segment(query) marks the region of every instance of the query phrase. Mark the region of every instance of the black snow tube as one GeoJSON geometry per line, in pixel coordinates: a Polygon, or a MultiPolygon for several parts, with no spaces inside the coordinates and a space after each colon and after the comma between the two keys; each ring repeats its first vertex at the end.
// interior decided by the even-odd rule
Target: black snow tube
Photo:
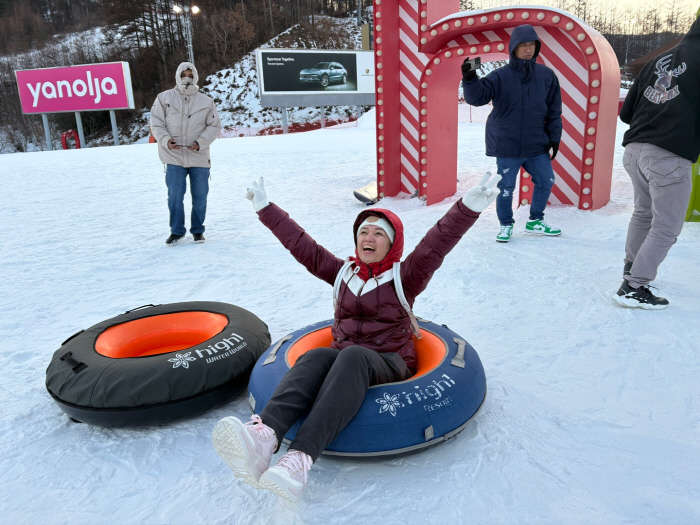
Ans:
{"type": "Polygon", "coordinates": [[[183,418],[196,416],[228,402],[243,391],[256,360],[270,345],[271,339],[266,324],[248,310],[229,304],[216,302],[185,302],[138,308],[97,324],[72,336],[55,352],[46,372],[46,387],[53,399],[68,416],[77,421],[105,427],[134,427],[164,424],[183,418]]]}

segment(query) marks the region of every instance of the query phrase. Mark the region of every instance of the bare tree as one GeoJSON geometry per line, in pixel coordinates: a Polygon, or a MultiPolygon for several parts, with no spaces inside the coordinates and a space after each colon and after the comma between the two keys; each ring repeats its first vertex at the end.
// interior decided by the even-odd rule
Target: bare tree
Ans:
{"type": "Polygon", "coordinates": [[[255,34],[253,26],[244,20],[241,14],[235,11],[223,11],[217,15],[208,18],[205,24],[205,37],[207,42],[213,49],[219,62],[222,64],[230,65],[247,51],[250,43],[253,39],[255,34]]]}

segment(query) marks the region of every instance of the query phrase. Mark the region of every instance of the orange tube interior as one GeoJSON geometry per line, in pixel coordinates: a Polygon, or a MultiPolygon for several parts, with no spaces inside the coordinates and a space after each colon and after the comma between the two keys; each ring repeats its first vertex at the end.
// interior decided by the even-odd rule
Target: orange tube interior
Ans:
{"type": "MultiPolygon", "coordinates": [[[[418,364],[416,374],[412,377],[414,378],[424,375],[435,369],[443,360],[447,352],[446,346],[442,339],[430,332],[421,329],[422,339],[413,338],[418,364]]],[[[330,327],[326,327],[310,333],[303,336],[290,347],[287,352],[287,361],[290,367],[294,365],[300,356],[310,350],[321,347],[330,347],[333,340],[330,327]]]]}
{"type": "Polygon", "coordinates": [[[228,318],[224,315],[215,313],[198,311],[176,313],[159,315],[130,321],[108,328],[97,338],[95,349],[99,354],[113,358],[128,358],[162,354],[177,351],[198,345],[220,333],[228,323],[228,318]]]}

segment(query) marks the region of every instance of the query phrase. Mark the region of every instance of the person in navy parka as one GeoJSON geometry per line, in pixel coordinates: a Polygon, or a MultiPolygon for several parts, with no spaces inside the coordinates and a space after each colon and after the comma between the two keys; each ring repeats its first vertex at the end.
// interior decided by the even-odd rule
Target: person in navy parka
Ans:
{"type": "Polygon", "coordinates": [[[526,231],[546,235],[561,235],[561,230],[544,223],[544,212],[554,181],[554,175],[551,163],[557,153],[562,131],[560,86],[555,73],[545,65],[535,63],[542,45],[532,25],[520,25],[513,30],[509,45],[510,59],[508,64],[479,79],[467,58],[462,65],[464,99],[472,106],[481,106],[493,101],[493,109],[488,118],[486,126],[486,155],[497,158],[498,173],[502,177],[498,186],[501,192],[496,201],[497,214],[502,228],[495,240],[507,243],[511,237],[514,222],[512,208],[512,199],[518,172],[522,165],[532,177],[534,189],[526,231]]]}

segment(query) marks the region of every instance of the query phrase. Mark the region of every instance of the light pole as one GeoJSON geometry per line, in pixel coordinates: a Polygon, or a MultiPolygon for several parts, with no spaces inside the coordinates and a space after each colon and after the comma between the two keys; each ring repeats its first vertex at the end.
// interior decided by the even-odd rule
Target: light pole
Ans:
{"type": "Polygon", "coordinates": [[[630,39],[630,20],[626,20],[627,40],[626,45],[625,62],[625,66],[628,62],[629,45],[630,39]]]}
{"type": "Polygon", "coordinates": [[[193,65],[194,63],[192,40],[192,32],[191,15],[195,15],[201,10],[196,6],[181,6],[175,3],[172,10],[178,14],[184,12],[185,26],[187,40],[188,54],[189,60],[193,65]]]}

